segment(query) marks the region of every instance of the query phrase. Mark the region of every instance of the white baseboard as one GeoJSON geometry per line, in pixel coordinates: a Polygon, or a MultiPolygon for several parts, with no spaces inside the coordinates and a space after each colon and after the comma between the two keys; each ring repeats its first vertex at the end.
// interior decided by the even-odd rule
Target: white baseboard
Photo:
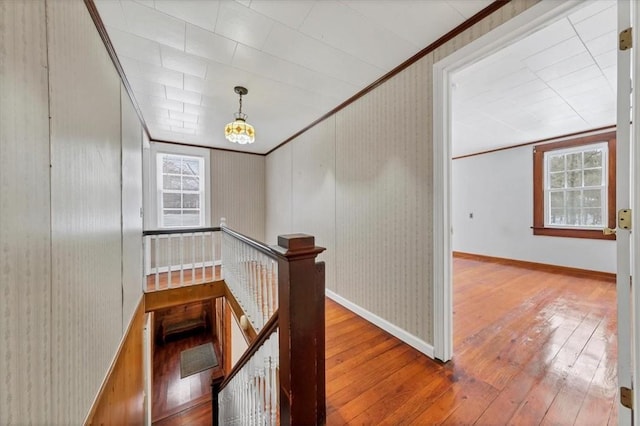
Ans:
{"type": "Polygon", "coordinates": [[[434,349],[432,345],[427,343],[413,335],[386,320],[353,303],[330,290],[326,289],[325,292],[326,296],[353,312],[409,345],[434,360],[434,349]]]}

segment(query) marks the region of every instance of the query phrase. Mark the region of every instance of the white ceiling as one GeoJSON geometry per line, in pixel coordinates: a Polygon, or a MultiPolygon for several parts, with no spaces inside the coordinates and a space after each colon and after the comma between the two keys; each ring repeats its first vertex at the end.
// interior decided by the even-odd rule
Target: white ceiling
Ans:
{"type": "Polygon", "coordinates": [[[428,45],[490,4],[493,0],[304,0],[219,0],[95,0],[96,4],[153,139],[179,142],[265,153],[328,112],[428,45]],[[232,88],[237,85],[247,86],[249,93],[243,100],[243,111],[256,129],[256,142],[252,145],[234,145],[224,140],[223,129],[238,109],[238,98],[232,88]]]}
{"type": "Polygon", "coordinates": [[[617,12],[615,0],[592,2],[529,36],[462,70],[452,77],[453,145],[453,156],[460,156],[614,124],[616,119],[616,86],[617,12]]]}

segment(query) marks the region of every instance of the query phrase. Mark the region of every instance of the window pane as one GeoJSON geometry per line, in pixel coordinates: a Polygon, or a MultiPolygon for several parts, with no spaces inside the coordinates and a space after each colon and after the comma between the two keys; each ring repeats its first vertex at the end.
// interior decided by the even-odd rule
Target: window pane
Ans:
{"type": "Polygon", "coordinates": [[[182,207],[187,208],[199,208],[200,206],[200,195],[198,194],[184,194],[183,197],[183,203],[182,207]]]}
{"type": "Polygon", "coordinates": [[[566,196],[566,205],[568,208],[575,209],[579,209],[581,206],[581,191],[567,191],[566,196]]]}
{"type": "Polygon", "coordinates": [[[567,170],[578,170],[582,168],[582,153],[581,152],[577,153],[567,154],[567,170]]]}
{"type": "Polygon", "coordinates": [[[182,225],[185,226],[193,227],[201,225],[200,224],[200,215],[199,211],[183,211],[182,221],[182,225]]]}
{"type": "Polygon", "coordinates": [[[550,195],[550,205],[552,209],[555,208],[563,208],[564,206],[564,193],[562,192],[552,192],[550,195]]]}
{"type": "Polygon", "coordinates": [[[550,183],[549,181],[550,188],[554,189],[559,188],[564,188],[565,186],[565,174],[564,172],[561,172],[557,173],[551,173],[550,176],[550,183]]]}
{"type": "Polygon", "coordinates": [[[566,213],[566,224],[576,226],[581,224],[581,210],[579,209],[567,208],[566,213]]]}
{"type": "Polygon", "coordinates": [[[585,178],[584,186],[598,186],[602,185],[602,169],[591,169],[584,171],[584,180],[585,178]]]}
{"type": "Polygon", "coordinates": [[[180,157],[164,155],[163,158],[163,173],[180,173],[180,167],[181,159],[180,157]]]}
{"type": "Polygon", "coordinates": [[[184,159],[182,165],[182,173],[186,175],[198,175],[199,173],[199,161],[196,159],[184,159]]]}
{"type": "Polygon", "coordinates": [[[551,210],[550,208],[550,213],[549,224],[554,225],[563,225],[566,223],[564,213],[564,209],[556,209],[552,208],[551,210]]]}
{"type": "Polygon", "coordinates": [[[199,189],[199,179],[196,177],[185,177],[187,176],[183,177],[183,190],[196,191],[200,190],[199,189]]]}
{"type": "Polygon", "coordinates": [[[602,167],[602,160],[603,154],[601,150],[595,150],[591,151],[584,151],[584,168],[598,167],[602,167]]]}
{"type": "Polygon", "coordinates": [[[602,212],[600,208],[586,208],[583,212],[583,225],[588,226],[603,226],[602,216],[602,212]]]}
{"type": "Polygon", "coordinates": [[[585,207],[596,207],[600,208],[602,205],[602,194],[601,190],[585,190],[583,193],[583,202],[585,207]]]}
{"type": "Polygon", "coordinates": [[[181,210],[163,210],[163,223],[165,227],[174,227],[181,226],[181,210]]]}
{"type": "Polygon", "coordinates": [[[181,188],[180,184],[181,180],[180,176],[174,176],[164,175],[163,178],[163,189],[168,190],[180,190],[181,188]]]}
{"type": "Polygon", "coordinates": [[[582,181],[582,171],[578,170],[579,171],[571,171],[567,172],[567,187],[570,188],[574,188],[583,186],[582,181]]]}
{"type": "Polygon", "coordinates": [[[564,170],[564,155],[554,155],[556,156],[551,156],[549,162],[549,168],[551,172],[565,171],[564,170]]]}
{"type": "Polygon", "coordinates": [[[180,208],[181,206],[180,197],[181,197],[179,193],[164,193],[163,196],[163,208],[180,208]]]}

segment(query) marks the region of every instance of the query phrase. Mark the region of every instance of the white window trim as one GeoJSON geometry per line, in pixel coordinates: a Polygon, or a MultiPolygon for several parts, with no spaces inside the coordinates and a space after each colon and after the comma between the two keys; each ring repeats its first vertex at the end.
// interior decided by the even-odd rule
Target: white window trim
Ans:
{"type": "Polygon", "coordinates": [[[145,204],[145,208],[148,212],[149,226],[145,226],[146,229],[161,229],[160,206],[159,194],[161,189],[157,187],[158,177],[160,172],[157,160],[158,154],[169,154],[190,156],[203,158],[204,163],[204,188],[202,189],[204,202],[201,211],[204,220],[203,227],[209,227],[211,223],[211,195],[210,150],[206,148],[195,147],[157,142],[150,142],[150,155],[148,179],[148,196],[145,204]]]}
{"type": "MultiPolygon", "coordinates": [[[[609,161],[608,142],[596,142],[591,144],[546,151],[544,154],[544,214],[544,226],[548,228],[571,229],[601,229],[607,225],[608,215],[608,163],[609,161]],[[550,193],[557,191],[549,189],[549,160],[551,156],[564,155],[592,150],[603,150],[601,186],[593,187],[577,187],[581,189],[600,189],[601,193],[601,204],[603,224],[590,226],[586,225],[556,224],[549,223],[549,217],[550,201],[549,197],[550,193]]],[[[566,193],[568,188],[562,188],[562,192],[566,193]]]]}

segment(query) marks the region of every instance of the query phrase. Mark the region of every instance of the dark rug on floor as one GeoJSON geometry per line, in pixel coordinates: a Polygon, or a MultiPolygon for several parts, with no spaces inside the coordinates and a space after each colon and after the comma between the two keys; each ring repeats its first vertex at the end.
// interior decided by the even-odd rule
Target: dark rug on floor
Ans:
{"type": "Polygon", "coordinates": [[[214,367],[218,365],[218,361],[212,343],[208,343],[182,351],[180,355],[180,365],[181,379],[214,367]]]}

